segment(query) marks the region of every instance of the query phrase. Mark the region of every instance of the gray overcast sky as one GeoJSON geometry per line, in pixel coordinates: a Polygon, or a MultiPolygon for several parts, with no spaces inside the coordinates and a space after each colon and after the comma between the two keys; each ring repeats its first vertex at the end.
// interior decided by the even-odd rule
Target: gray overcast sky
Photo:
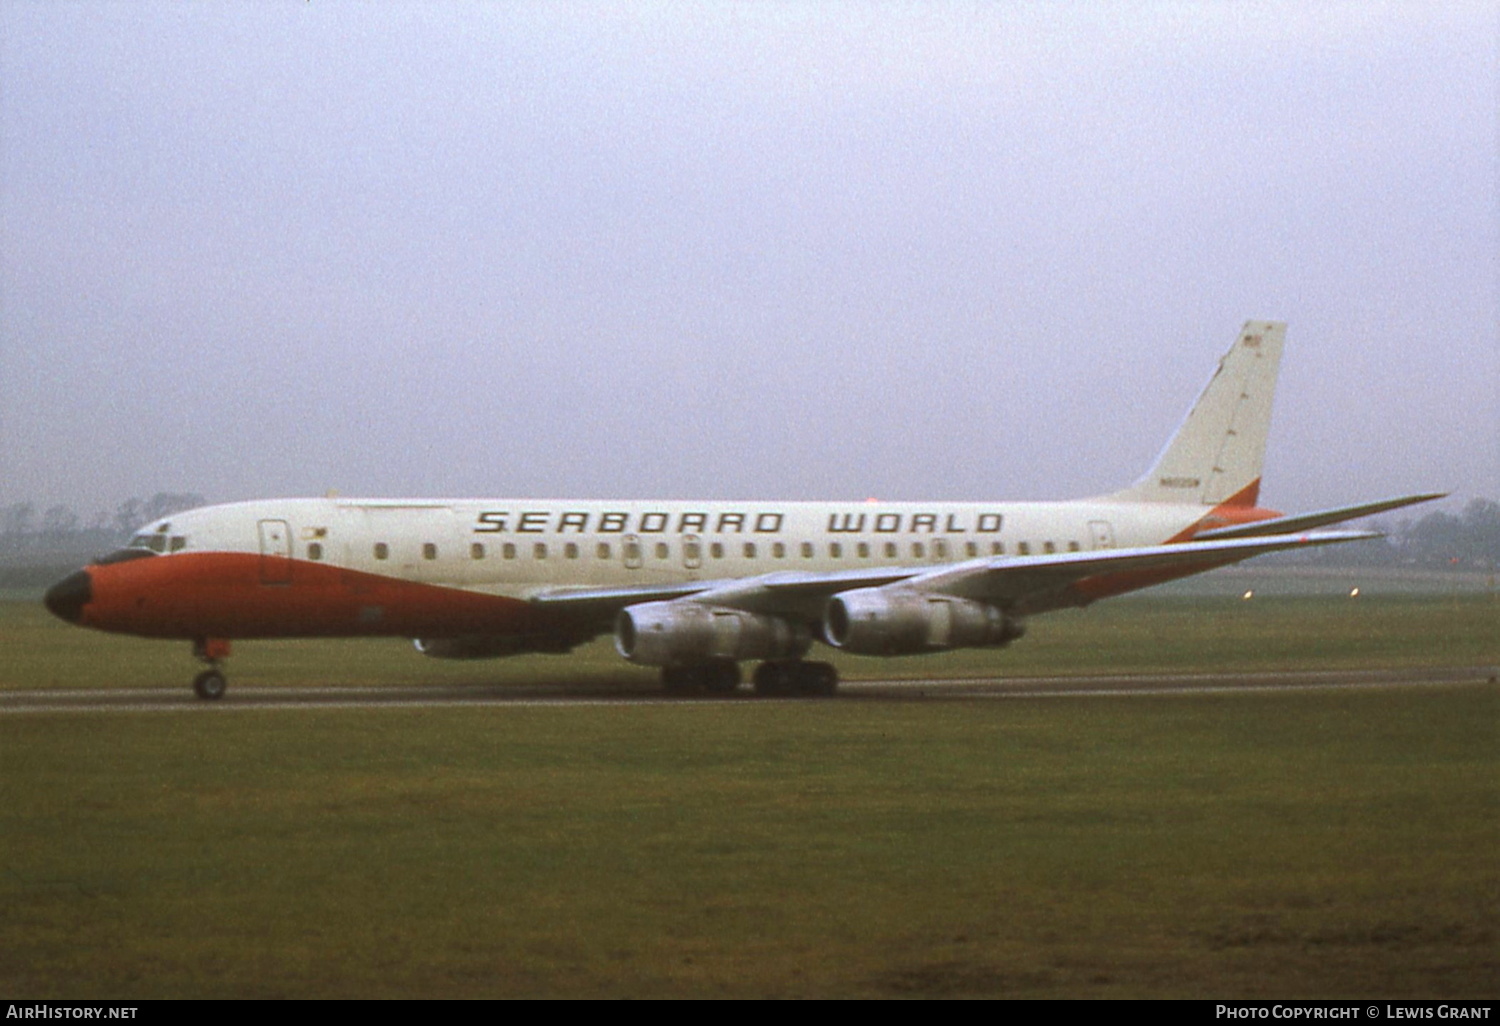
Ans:
{"type": "Polygon", "coordinates": [[[1433,488],[1500,498],[1500,8],[1493,3],[705,4],[0,3],[0,502],[67,503],[84,514],[154,490],[199,491],[215,501],[283,494],[737,498],[1071,498],[1119,488],[1145,469],[1248,317],[1291,322],[1262,499],[1290,511],[1433,488]]]}

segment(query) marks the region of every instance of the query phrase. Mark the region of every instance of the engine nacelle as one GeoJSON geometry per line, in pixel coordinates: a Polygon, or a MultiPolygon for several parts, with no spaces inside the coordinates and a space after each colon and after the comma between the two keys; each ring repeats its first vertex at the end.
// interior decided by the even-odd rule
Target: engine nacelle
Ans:
{"type": "Polygon", "coordinates": [[[629,661],[643,665],[662,666],[698,663],[711,659],[784,659],[801,657],[811,645],[811,635],[806,625],[777,617],[692,602],[664,601],[635,605],[621,610],[616,619],[615,644],[617,651],[629,661]]]}
{"type": "Polygon", "coordinates": [[[451,638],[423,638],[413,639],[413,643],[418,652],[432,658],[461,660],[495,658],[512,655],[531,650],[525,637],[517,635],[476,635],[451,638]]]}
{"type": "Polygon", "coordinates": [[[868,588],[843,592],[830,599],[825,611],[824,636],[831,645],[856,654],[892,656],[970,647],[1002,647],[1024,634],[1025,626],[991,604],[950,596],[922,592],[868,588]]]}

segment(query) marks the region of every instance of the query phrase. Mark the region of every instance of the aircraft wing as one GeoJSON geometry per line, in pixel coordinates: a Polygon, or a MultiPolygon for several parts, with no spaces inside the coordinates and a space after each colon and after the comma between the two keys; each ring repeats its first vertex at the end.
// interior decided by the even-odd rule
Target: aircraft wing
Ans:
{"type": "Polygon", "coordinates": [[[980,560],[931,570],[906,582],[906,587],[991,603],[1023,615],[1079,605],[1216,568],[1274,551],[1378,538],[1379,532],[1342,530],[1239,539],[1201,540],[1147,547],[980,560]]]}
{"type": "Polygon", "coordinates": [[[530,600],[537,607],[603,623],[620,610],[639,603],[677,600],[814,620],[821,618],[823,604],[832,596],[851,589],[896,586],[988,602],[1014,610],[1019,615],[1078,605],[1274,551],[1381,537],[1377,532],[1346,530],[1249,538],[1194,541],[1138,548],[979,559],[934,567],[872,568],[827,573],[788,571],[747,578],[621,588],[550,590],[533,595],[530,600]]]}
{"type": "Polygon", "coordinates": [[[1296,533],[1445,497],[1449,493],[1427,493],[1357,505],[1218,528],[1200,532],[1194,535],[1194,540],[1232,539],[1296,533]]]}
{"type": "Polygon", "coordinates": [[[592,616],[606,623],[622,608],[646,602],[685,600],[759,612],[798,613],[818,607],[833,593],[859,587],[875,587],[919,576],[933,569],[926,565],[912,568],[882,567],[824,573],[785,571],[750,577],[625,587],[550,589],[530,595],[530,602],[541,609],[561,611],[584,620],[592,616]]]}

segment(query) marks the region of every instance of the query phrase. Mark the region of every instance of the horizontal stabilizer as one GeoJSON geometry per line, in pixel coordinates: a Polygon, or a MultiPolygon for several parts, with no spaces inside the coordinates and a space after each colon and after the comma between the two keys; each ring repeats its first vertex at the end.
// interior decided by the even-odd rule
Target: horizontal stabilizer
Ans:
{"type": "MultiPolygon", "coordinates": [[[[1378,538],[1377,532],[1344,530],[1336,531],[1273,535],[1251,539],[1197,540],[1149,547],[974,561],[936,569],[907,581],[907,587],[1005,605],[1021,603],[1091,578],[1114,575],[1163,573],[1162,580],[1212,569],[1271,552],[1378,538]]],[[[1161,581],[1142,577],[1139,588],[1161,581]]]]}
{"type": "Polygon", "coordinates": [[[1403,507],[1446,497],[1447,493],[1428,493],[1363,504],[1213,529],[1195,534],[1193,540],[1221,540],[1291,534],[1376,514],[1403,507]]]}

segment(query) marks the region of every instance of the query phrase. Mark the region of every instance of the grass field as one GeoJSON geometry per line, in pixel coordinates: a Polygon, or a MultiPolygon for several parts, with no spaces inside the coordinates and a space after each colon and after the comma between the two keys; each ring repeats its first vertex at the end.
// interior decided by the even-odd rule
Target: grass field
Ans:
{"type": "MultiPolygon", "coordinates": [[[[798,702],[438,709],[263,710],[226,715],[188,704],[173,713],[0,715],[0,992],[30,997],[819,996],[1494,997],[1500,988],[1500,687],[918,702],[798,702]]],[[[1125,672],[1497,663],[1500,607],[1477,599],[1210,601],[1141,598],[1043,619],[1012,650],[919,661],[846,660],[846,675],[1125,672]]],[[[652,679],[596,645],[577,658],[443,665],[396,643],[265,643],[238,648],[232,684],[589,680],[646,688],[652,679]]],[[[67,629],[28,606],[0,605],[1,688],[182,684],[194,668],[181,647],[67,629]]]]}

